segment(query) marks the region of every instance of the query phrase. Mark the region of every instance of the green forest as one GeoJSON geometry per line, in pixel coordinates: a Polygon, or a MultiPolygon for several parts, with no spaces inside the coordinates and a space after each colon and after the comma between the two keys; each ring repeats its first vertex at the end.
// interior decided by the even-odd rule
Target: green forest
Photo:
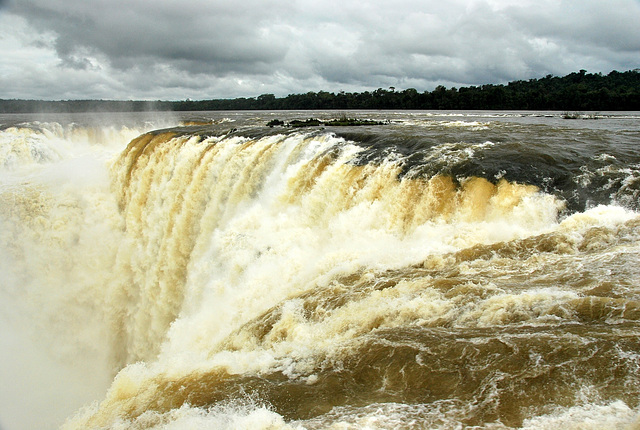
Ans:
{"type": "Polygon", "coordinates": [[[342,91],[337,93],[323,91],[277,97],[272,94],[264,94],[251,98],[167,101],[64,100],[56,101],[0,99],[0,113],[75,112],[188,111],[223,110],[250,110],[383,109],[432,110],[548,110],[571,111],[640,111],[640,68],[625,72],[613,71],[606,75],[599,73],[593,74],[583,70],[560,77],[549,75],[539,79],[513,81],[506,84],[492,84],[455,88],[436,87],[433,91],[418,92],[414,87],[399,91],[393,88],[351,93],[342,91]]]}

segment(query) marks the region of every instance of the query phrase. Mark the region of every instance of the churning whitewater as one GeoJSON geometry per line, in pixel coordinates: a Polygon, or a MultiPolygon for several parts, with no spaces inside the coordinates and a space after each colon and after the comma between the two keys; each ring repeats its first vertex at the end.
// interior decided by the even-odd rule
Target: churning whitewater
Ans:
{"type": "MultiPolygon", "coordinates": [[[[298,128],[265,126],[271,118],[301,119],[295,112],[203,113],[178,116],[119,115],[37,117],[0,116],[0,251],[3,366],[1,428],[130,429],[224,428],[340,429],[571,428],[638,428],[640,393],[640,115],[616,112],[567,121],[558,113],[495,112],[451,113],[354,112],[358,116],[381,121],[378,125],[298,128]]],[[[314,112],[327,120],[340,113],[314,112]]]]}

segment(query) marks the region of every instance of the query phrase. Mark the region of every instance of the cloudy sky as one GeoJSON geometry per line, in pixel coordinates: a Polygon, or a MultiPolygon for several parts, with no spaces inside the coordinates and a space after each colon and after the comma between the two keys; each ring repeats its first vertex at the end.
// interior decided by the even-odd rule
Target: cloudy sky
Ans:
{"type": "Polygon", "coordinates": [[[166,100],[252,97],[269,92],[279,96],[310,91],[360,91],[384,88],[431,90],[439,84],[456,87],[543,77],[548,74],[561,76],[584,68],[591,73],[640,68],[640,0],[195,0],[0,0],[0,98],[74,99],[81,98],[166,100]]]}

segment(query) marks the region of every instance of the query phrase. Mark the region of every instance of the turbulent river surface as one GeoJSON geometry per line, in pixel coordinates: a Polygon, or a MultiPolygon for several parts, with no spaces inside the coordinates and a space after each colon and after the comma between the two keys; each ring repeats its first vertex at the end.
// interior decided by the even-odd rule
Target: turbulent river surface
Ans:
{"type": "Polygon", "coordinates": [[[561,112],[346,112],[346,116],[383,122],[366,126],[266,127],[272,119],[338,118],[343,112],[223,112],[0,116],[0,427],[4,430],[39,428],[116,429],[638,429],[640,418],[640,112],[616,112],[565,119],[561,112]]]}

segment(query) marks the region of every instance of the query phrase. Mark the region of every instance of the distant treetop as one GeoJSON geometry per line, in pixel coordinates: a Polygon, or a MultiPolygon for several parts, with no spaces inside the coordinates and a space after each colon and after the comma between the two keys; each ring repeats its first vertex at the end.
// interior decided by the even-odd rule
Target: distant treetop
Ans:
{"type": "Polygon", "coordinates": [[[293,94],[279,98],[270,93],[251,98],[170,101],[152,101],[71,100],[59,101],[17,100],[0,100],[0,113],[127,111],[173,111],[255,110],[388,109],[435,110],[543,110],[588,111],[640,110],[640,68],[624,72],[612,71],[608,75],[587,73],[584,69],[559,78],[551,75],[538,79],[512,81],[507,84],[491,84],[448,89],[440,85],[432,91],[419,92],[413,88],[398,91],[393,87],[357,93],[332,93],[324,91],[293,94]]]}

